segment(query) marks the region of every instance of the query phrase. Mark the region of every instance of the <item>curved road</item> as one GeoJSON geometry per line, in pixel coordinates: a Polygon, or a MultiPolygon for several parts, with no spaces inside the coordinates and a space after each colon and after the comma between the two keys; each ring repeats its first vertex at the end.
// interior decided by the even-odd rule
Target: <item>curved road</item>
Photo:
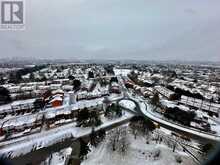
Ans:
{"type": "Polygon", "coordinates": [[[142,101],[141,103],[135,99],[134,99],[130,97],[126,97],[123,99],[121,99],[116,102],[118,103],[122,100],[128,100],[133,102],[136,106],[136,112],[140,115],[146,118],[158,123],[164,127],[170,130],[172,130],[178,132],[187,134],[193,138],[201,141],[208,142],[206,141],[213,142],[220,142],[220,136],[209,133],[195,129],[191,128],[166,120],[162,118],[160,118],[151,112],[151,110],[149,110],[145,102],[142,101]]]}
{"type": "MultiPolygon", "coordinates": [[[[208,142],[206,141],[213,142],[220,142],[220,136],[202,131],[179,124],[176,123],[157,116],[150,111],[152,110],[149,110],[149,106],[145,103],[146,100],[141,99],[141,98],[137,100],[134,98],[132,98],[129,96],[127,88],[125,87],[123,77],[119,76],[117,77],[121,86],[124,97],[124,99],[125,100],[129,100],[135,103],[137,113],[142,116],[158,123],[167,129],[186,134],[191,137],[198,140],[203,141],[206,143],[208,142]]],[[[123,99],[121,99],[117,102],[118,104],[120,100],[123,100],[123,99]]]]}

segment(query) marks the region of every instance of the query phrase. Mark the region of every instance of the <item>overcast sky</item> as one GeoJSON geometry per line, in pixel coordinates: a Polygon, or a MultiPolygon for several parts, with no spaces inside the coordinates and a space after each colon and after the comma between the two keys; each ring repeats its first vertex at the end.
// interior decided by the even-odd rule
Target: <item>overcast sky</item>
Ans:
{"type": "Polygon", "coordinates": [[[165,60],[187,60],[220,61],[220,0],[26,0],[26,30],[22,31],[0,31],[0,57],[24,57],[47,58],[93,59],[114,59],[165,60]]]}

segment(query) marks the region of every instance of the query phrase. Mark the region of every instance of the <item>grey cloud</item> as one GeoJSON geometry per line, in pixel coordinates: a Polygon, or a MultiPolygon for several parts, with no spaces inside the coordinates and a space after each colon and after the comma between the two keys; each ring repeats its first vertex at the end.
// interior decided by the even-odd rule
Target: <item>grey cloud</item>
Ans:
{"type": "Polygon", "coordinates": [[[193,60],[219,60],[220,31],[218,29],[220,22],[219,18],[220,12],[219,8],[220,4],[220,0],[205,1],[191,0],[186,1],[172,0],[167,1],[161,0],[105,0],[73,0],[31,0],[26,2],[27,19],[25,31],[10,32],[0,31],[0,45],[1,53],[0,57],[25,56],[29,56],[45,58],[83,58],[130,59],[178,59],[182,60],[186,59],[193,60]]]}

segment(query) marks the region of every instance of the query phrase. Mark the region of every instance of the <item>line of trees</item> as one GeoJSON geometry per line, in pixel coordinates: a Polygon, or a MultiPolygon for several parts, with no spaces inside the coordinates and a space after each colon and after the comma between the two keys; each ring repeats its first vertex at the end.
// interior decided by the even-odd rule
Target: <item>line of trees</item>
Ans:
{"type": "Polygon", "coordinates": [[[104,67],[105,70],[108,74],[115,75],[113,68],[114,70],[114,66],[112,65],[108,65],[104,67]]]}
{"type": "Polygon", "coordinates": [[[102,124],[102,121],[101,120],[98,112],[94,110],[89,111],[87,108],[83,108],[85,109],[80,110],[78,115],[77,122],[77,126],[87,127],[90,126],[98,126],[102,124]]]}
{"type": "Polygon", "coordinates": [[[173,107],[175,108],[166,108],[164,115],[166,118],[171,119],[180,123],[184,125],[190,126],[190,122],[194,120],[192,119],[194,119],[196,115],[195,112],[190,111],[186,111],[182,110],[177,107],[173,107]]]}
{"type": "Polygon", "coordinates": [[[20,69],[16,71],[9,74],[9,79],[8,77],[9,83],[15,83],[15,84],[19,83],[23,81],[22,76],[26,75],[27,74],[32,74],[32,76],[30,76],[30,79],[33,78],[33,74],[32,73],[40,70],[46,67],[46,65],[36,65],[38,66],[31,67],[20,69]]]}
{"type": "Polygon", "coordinates": [[[188,97],[192,97],[198,99],[202,99],[203,101],[204,97],[199,93],[193,93],[187,90],[182,89],[177,87],[178,88],[173,87],[172,85],[168,85],[167,88],[175,92],[175,93],[179,95],[183,95],[188,97]]]}
{"type": "Polygon", "coordinates": [[[130,124],[131,125],[129,125],[132,130],[132,134],[133,134],[135,138],[135,140],[137,136],[140,135],[145,135],[147,136],[149,132],[152,132],[156,128],[154,124],[151,120],[147,119],[143,118],[145,117],[140,116],[136,116],[132,118],[130,124]]]}
{"type": "Polygon", "coordinates": [[[104,115],[106,117],[110,119],[114,118],[115,117],[121,117],[122,115],[122,110],[118,104],[113,103],[107,107],[105,112],[104,115]]]}
{"type": "Polygon", "coordinates": [[[120,127],[115,129],[110,132],[110,136],[108,140],[108,144],[112,152],[116,151],[121,154],[124,155],[127,153],[130,143],[127,137],[127,131],[126,127],[120,127]]]}

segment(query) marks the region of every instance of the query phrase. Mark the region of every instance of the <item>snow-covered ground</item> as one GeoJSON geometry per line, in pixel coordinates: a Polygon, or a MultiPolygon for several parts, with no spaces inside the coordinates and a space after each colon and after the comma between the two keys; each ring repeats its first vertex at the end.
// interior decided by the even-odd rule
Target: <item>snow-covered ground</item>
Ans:
{"type": "MultiPolygon", "coordinates": [[[[69,138],[78,138],[87,135],[91,133],[92,129],[91,127],[82,128],[80,127],[76,127],[76,123],[71,123],[47,131],[38,133],[31,135],[8,141],[4,142],[0,144],[2,147],[0,151],[0,155],[6,155],[4,156],[10,155],[11,159],[13,157],[17,157],[21,155],[26,154],[30,152],[34,149],[37,150],[46,147],[50,146],[59,142],[61,142],[69,138]]],[[[103,124],[95,128],[95,130],[97,130],[108,127],[114,124],[118,123],[131,119],[134,115],[128,112],[125,112],[122,117],[111,120],[106,119],[102,115],[101,119],[103,123],[103,124]]]]}
{"type": "Polygon", "coordinates": [[[107,165],[111,164],[116,165],[144,165],[148,164],[153,165],[158,165],[165,164],[174,165],[178,164],[175,159],[177,155],[181,157],[182,161],[181,165],[191,165],[195,164],[191,158],[185,153],[178,151],[172,152],[172,149],[168,148],[166,145],[162,144],[157,144],[151,140],[149,144],[146,144],[146,139],[142,136],[138,136],[137,139],[134,139],[134,136],[130,134],[127,134],[127,136],[129,143],[130,144],[128,148],[127,153],[123,154],[122,154],[117,151],[112,151],[109,145],[108,141],[108,137],[96,148],[92,148],[92,151],[88,154],[88,158],[81,163],[83,165],[107,165]],[[157,152],[160,151],[159,157],[155,158],[154,157],[155,153],[157,152]]]}
{"type": "Polygon", "coordinates": [[[39,165],[65,165],[65,164],[68,160],[69,156],[71,155],[72,149],[71,147],[64,149],[58,152],[56,152],[54,153],[43,162],[39,165]]]}
{"type": "Polygon", "coordinates": [[[133,104],[135,103],[129,100],[121,100],[119,103],[119,105],[127,109],[134,110],[136,106],[137,105],[133,104]]]}

